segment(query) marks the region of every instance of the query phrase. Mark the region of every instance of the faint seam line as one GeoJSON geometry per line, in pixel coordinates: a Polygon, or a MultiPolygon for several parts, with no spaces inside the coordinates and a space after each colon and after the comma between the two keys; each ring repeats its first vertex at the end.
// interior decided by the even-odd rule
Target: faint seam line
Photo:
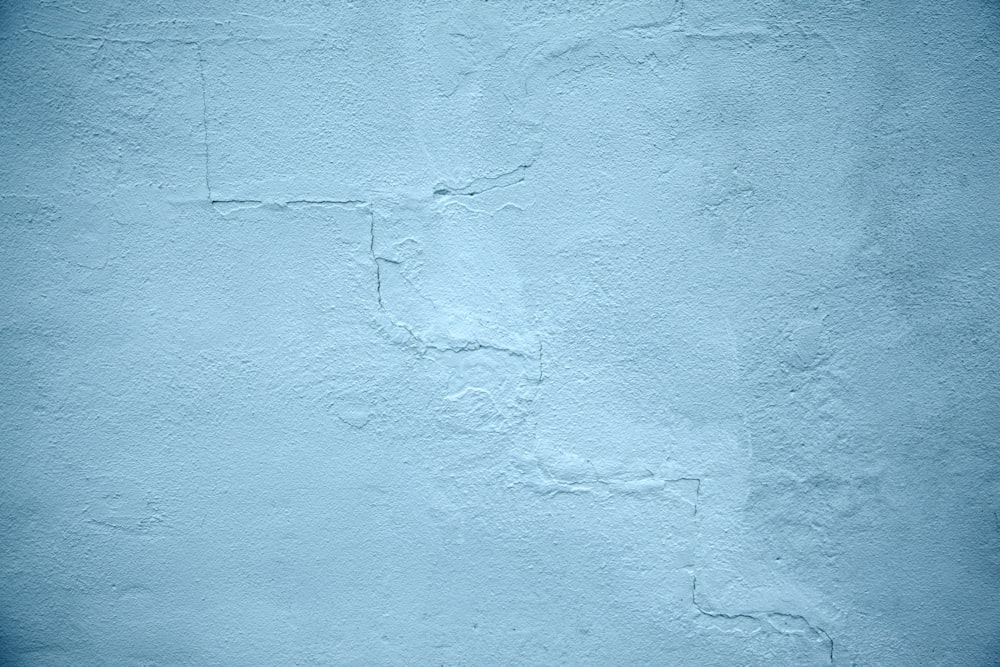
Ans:
{"type": "MultiPolygon", "coordinates": [[[[237,38],[207,38],[202,41],[178,38],[155,38],[149,39],[127,38],[121,38],[92,35],[57,35],[26,26],[21,31],[53,40],[86,44],[92,44],[100,48],[106,44],[141,45],[149,46],[163,44],[190,46],[198,46],[202,43],[225,44],[237,38]]],[[[260,36],[249,36],[238,39],[244,42],[261,42],[265,43],[276,42],[280,38],[260,36]]]]}
{"type": "Polygon", "coordinates": [[[85,520],[85,524],[102,529],[132,535],[142,536],[151,534],[153,530],[166,527],[165,523],[161,517],[154,515],[153,516],[140,518],[129,524],[118,523],[91,518],[85,520]]]}
{"type": "Polygon", "coordinates": [[[614,490],[613,485],[640,481],[647,479],[663,483],[663,487],[656,491],[666,491],[666,484],[674,484],[684,482],[694,482],[696,495],[693,505],[693,516],[697,517],[700,500],[701,478],[695,477],[658,478],[652,473],[647,477],[640,477],[632,479],[610,479],[602,478],[593,464],[588,458],[587,462],[594,472],[594,479],[566,479],[552,473],[544,463],[536,461],[535,464],[547,481],[562,486],[547,491],[542,495],[551,496],[561,492],[584,493],[590,493],[592,488],[586,484],[596,484],[608,488],[610,494],[629,495],[628,491],[620,490],[614,490]]]}

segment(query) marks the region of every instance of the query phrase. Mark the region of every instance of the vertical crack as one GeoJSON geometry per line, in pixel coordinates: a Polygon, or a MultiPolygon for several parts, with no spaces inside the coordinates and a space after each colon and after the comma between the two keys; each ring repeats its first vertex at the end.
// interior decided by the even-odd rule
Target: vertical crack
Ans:
{"type": "Polygon", "coordinates": [[[375,243],[375,214],[373,209],[369,210],[370,224],[370,254],[375,268],[376,282],[376,291],[378,306],[380,310],[385,310],[382,299],[381,288],[381,273],[379,259],[375,253],[374,247],[375,243]]]}
{"type": "Polygon", "coordinates": [[[204,177],[209,202],[214,201],[210,184],[209,169],[209,142],[207,122],[208,121],[207,104],[207,97],[205,73],[205,63],[202,48],[200,42],[196,44],[198,57],[199,75],[201,83],[202,108],[202,120],[205,164],[205,170],[204,177]]]}
{"type": "Polygon", "coordinates": [[[543,345],[540,339],[538,345],[538,375],[536,383],[540,385],[543,382],[544,378],[543,351],[543,345]]]}

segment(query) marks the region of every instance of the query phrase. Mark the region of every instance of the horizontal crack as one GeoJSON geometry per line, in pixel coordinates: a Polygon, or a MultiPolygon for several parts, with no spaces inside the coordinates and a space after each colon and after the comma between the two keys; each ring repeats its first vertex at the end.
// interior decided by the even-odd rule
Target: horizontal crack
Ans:
{"type": "Polygon", "coordinates": [[[765,622],[781,634],[790,634],[776,627],[767,619],[772,616],[794,620],[802,623],[816,636],[820,638],[828,647],[830,665],[834,664],[834,640],[824,629],[814,625],[804,616],[777,611],[766,611],[730,614],[729,613],[708,611],[697,600],[697,576],[692,576],[692,603],[700,614],[713,618],[736,620],[743,619],[761,623],[765,622]]]}

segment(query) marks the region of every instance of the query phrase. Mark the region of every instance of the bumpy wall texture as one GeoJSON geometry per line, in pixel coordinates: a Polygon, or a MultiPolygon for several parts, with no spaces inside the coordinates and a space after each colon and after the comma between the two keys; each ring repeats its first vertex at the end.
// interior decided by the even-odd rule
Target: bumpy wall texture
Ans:
{"type": "Polygon", "coordinates": [[[1000,4],[985,0],[856,1],[492,2],[155,2],[5,1],[0,12],[1,417],[0,658],[9,665],[993,665],[1000,656],[1000,4]]]}

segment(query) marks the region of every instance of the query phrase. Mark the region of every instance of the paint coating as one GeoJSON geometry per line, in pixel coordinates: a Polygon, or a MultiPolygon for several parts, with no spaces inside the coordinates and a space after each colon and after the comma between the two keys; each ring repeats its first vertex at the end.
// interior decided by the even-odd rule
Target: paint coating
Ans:
{"type": "Polygon", "coordinates": [[[0,379],[0,662],[12,665],[991,665],[1000,661],[1000,309],[1000,7],[985,0],[886,2],[669,1],[665,2],[169,2],[5,1],[0,8],[0,379]]]}

